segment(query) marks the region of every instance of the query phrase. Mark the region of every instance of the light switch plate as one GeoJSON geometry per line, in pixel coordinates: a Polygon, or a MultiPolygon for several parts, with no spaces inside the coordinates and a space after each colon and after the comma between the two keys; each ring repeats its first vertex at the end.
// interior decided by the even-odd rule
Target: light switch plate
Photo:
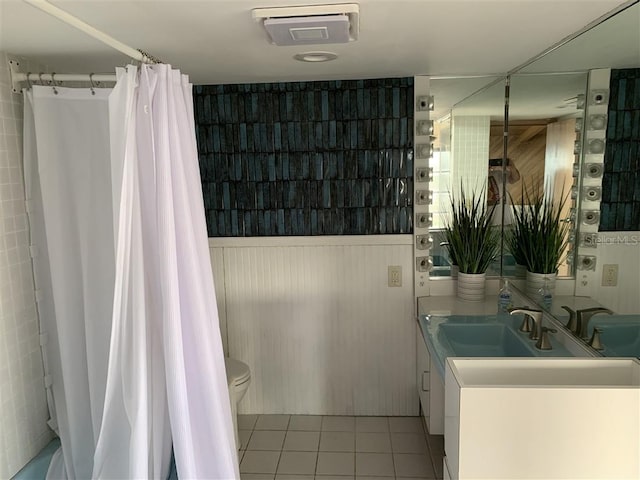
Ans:
{"type": "Polygon", "coordinates": [[[388,287],[402,287],[402,266],[393,266],[391,264],[388,268],[388,287]]]}

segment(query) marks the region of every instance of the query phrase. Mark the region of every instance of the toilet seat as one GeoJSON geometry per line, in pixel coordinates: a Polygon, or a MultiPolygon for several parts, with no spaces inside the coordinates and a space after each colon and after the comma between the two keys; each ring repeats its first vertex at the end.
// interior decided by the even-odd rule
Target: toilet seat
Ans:
{"type": "Polygon", "coordinates": [[[225,358],[225,365],[228,384],[230,386],[239,386],[249,381],[251,374],[249,367],[244,363],[240,361],[230,358],[225,358]]]}

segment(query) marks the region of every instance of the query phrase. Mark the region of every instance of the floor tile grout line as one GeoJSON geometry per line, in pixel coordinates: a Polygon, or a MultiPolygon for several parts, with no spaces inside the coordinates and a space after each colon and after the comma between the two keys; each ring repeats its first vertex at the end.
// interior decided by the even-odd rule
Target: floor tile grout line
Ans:
{"type": "Polygon", "coordinates": [[[278,460],[276,464],[276,468],[274,474],[274,478],[277,476],[280,463],[280,461],[282,457],[282,449],[279,453],[278,460]]]}
{"type": "MultiPolygon", "coordinates": [[[[314,468],[314,474],[313,472],[314,478],[314,480],[317,474],[317,470],[319,459],[319,454],[320,440],[320,436],[319,434],[318,443],[318,449],[316,453],[316,460],[314,468]]],[[[320,427],[321,429],[322,427],[322,421],[320,427]]]]}
{"type": "MultiPolygon", "coordinates": [[[[393,475],[394,480],[397,476],[397,473],[395,463],[395,455],[393,452],[393,445],[392,441],[391,432],[389,432],[389,440],[390,444],[392,461],[394,477],[393,475]]],[[[390,428],[390,423],[389,425],[389,430],[390,428]]]]}

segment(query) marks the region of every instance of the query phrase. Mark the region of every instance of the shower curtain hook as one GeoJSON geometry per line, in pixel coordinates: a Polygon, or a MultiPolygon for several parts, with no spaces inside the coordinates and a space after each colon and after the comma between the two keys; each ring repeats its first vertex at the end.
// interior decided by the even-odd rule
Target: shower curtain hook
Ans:
{"type": "Polygon", "coordinates": [[[43,72],[40,72],[38,75],[41,86],[44,86],[44,82],[42,78],[43,72]]]}
{"type": "Polygon", "coordinates": [[[31,72],[28,72],[26,76],[27,88],[29,90],[33,89],[32,88],[32,85],[30,79],[31,72]]]}
{"type": "Polygon", "coordinates": [[[90,89],[92,95],[94,95],[96,94],[94,88],[95,86],[92,78],[94,74],[95,73],[90,73],[89,76],[89,81],[91,86],[90,89]]]}
{"type": "Polygon", "coordinates": [[[51,75],[51,78],[52,88],[55,95],[58,95],[58,92],[56,88],[56,85],[54,77],[55,77],[55,73],[54,71],[51,75]]]}

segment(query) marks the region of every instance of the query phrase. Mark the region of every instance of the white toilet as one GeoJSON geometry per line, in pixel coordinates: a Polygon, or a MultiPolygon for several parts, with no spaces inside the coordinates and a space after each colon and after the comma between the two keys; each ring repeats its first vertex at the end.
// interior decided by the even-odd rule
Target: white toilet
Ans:
{"type": "Polygon", "coordinates": [[[248,365],[240,361],[225,356],[225,364],[232,414],[236,444],[237,450],[241,447],[238,433],[237,416],[237,405],[244,396],[251,380],[251,373],[248,365]]]}

